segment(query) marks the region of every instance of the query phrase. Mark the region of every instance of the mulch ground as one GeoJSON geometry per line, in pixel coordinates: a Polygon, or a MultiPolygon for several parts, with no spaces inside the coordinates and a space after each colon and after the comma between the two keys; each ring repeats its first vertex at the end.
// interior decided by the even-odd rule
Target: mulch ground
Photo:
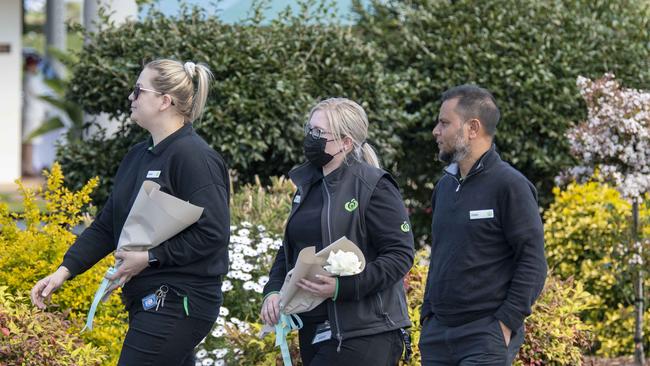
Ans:
{"type": "MultiPolygon", "coordinates": [[[[625,357],[611,358],[613,359],[607,358],[608,359],[593,357],[586,357],[585,360],[584,366],[635,366],[633,361],[633,357],[625,357]]],[[[650,357],[646,361],[646,365],[650,365],[650,357]]]]}

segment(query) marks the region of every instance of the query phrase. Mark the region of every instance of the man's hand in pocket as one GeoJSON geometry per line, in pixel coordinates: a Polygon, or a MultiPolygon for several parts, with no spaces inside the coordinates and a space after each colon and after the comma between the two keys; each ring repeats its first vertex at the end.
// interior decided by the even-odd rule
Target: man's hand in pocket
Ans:
{"type": "Polygon", "coordinates": [[[511,330],[499,320],[499,322],[498,320],[500,326],[505,340],[506,346],[510,346],[509,345],[511,338],[511,330]]]}

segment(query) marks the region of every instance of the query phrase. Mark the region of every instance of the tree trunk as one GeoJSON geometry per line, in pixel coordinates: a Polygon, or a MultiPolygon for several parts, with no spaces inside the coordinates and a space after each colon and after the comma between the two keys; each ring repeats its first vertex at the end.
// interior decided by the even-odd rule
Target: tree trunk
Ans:
{"type": "Polygon", "coordinates": [[[45,52],[52,63],[58,77],[64,78],[65,74],[65,67],[59,61],[54,59],[49,51],[49,48],[55,48],[65,52],[66,48],[66,34],[67,34],[65,22],[65,4],[64,0],[47,0],[46,7],[46,25],[45,29],[46,41],[46,48],[45,52]]]}
{"type": "MultiPolygon", "coordinates": [[[[643,264],[636,263],[637,267],[635,283],[635,333],[634,338],[635,348],[634,357],[636,366],[645,366],[645,360],[643,342],[643,323],[644,307],[643,264]]],[[[633,212],[632,239],[636,253],[640,256],[642,255],[642,245],[637,245],[640,241],[639,236],[639,220],[638,199],[634,199],[633,204],[633,212]]]]}

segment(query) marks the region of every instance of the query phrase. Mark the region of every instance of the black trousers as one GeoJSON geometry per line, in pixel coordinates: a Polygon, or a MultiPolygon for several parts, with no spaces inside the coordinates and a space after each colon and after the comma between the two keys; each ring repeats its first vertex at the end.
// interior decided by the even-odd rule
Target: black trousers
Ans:
{"type": "Polygon", "coordinates": [[[469,366],[473,365],[492,366],[504,366],[512,364],[524,340],[524,331],[523,327],[512,332],[510,343],[506,345],[504,336],[498,320],[491,315],[456,327],[451,327],[443,325],[434,317],[427,319],[422,326],[419,345],[423,366],[437,366],[450,365],[469,366]]]}
{"type": "Polygon", "coordinates": [[[129,328],[124,341],[118,364],[120,366],[195,366],[194,349],[210,331],[215,322],[186,316],[181,297],[174,295],[170,290],[165,299],[165,304],[156,311],[155,307],[145,311],[141,302],[134,303],[129,310],[129,328]]]}
{"type": "Polygon", "coordinates": [[[301,358],[304,366],[362,366],[366,365],[381,366],[396,366],[403,352],[403,340],[399,329],[383,333],[373,335],[344,339],[341,345],[340,352],[337,352],[339,341],[333,338],[316,344],[312,344],[316,331],[317,323],[305,323],[299,331],[299,341],[301,358]]]}

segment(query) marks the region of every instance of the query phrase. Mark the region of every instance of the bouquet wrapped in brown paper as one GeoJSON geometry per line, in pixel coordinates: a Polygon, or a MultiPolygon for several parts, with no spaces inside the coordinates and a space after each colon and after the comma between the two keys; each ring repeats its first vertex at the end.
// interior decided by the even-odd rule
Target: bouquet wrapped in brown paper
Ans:
{"type": "Polygon", "coordinates": [[[280,308],[283,313],[288,314],[302,313],[311,310],[323,302],[326,298],[317,296],[296,286],[301,279],[305,278],[311,281],[316,281],[316,275],[331,276],[336,275],[343,276],[356,274],[362,272],[365,267],[365,258],[360,248],[344,236],[315,254],[315,247],[307,247],[300,252],[293,270],[288,273],[280,292],[280,308]],[[346,266],[351,267],[349,271],[334,271],[346,266]]]}
{"type": "MultiPolygon", "coordinates": [[[[295,266],[286,276],[284,283],[280,291],[280,312],[285,315],[301,313],[311,310],[327,299],[325,297],[321,297],[300,288],[296,284],[304,278],[311,281],[316,281],[316,275],[330,276],[344,276],[358,274],[364,270],[366,263],[363,253],[358,246],[344,236],[316,253],[313,246],[302,249],[298,256],[295,266]]],[[[275,330],[272,326],[266,325],[260,333],[260,337],[275,330]]]]}
{"type": "MultiPolygon", "coordinates": [[[[185,229],[197,221],[203,213],[203,208],[177,198],[160,190],[160,185],[152,181],[145,180],[142,185],[130,210],[119,237],[116,251],[145,251],[157,246],[185,229]]],[[[100,300],[106,301],[112,292],[117,280],[111,281],[104,279],[96,293],[88,315],[85,329],[92,329],[92,322],[95,312],[100,300]]],[[[118,260],[114,266],[108,269],[107,274],[114,274],[121,264],[118,260]]]]}

